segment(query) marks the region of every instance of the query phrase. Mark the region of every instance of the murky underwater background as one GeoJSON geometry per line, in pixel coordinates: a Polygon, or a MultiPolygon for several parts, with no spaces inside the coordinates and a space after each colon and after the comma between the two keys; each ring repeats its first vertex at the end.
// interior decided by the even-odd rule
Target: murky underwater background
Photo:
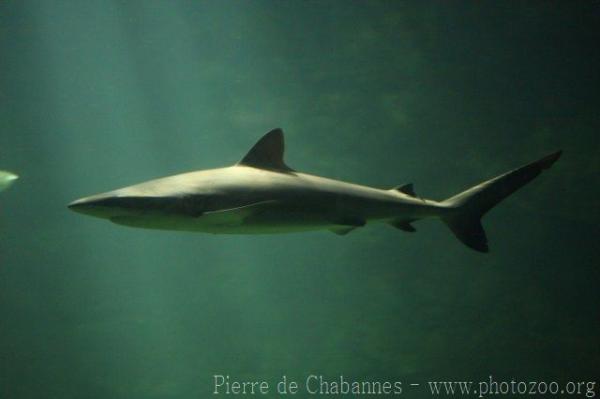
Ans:
{"type": "MultiPolygon", "coordinates": [[[[295,1],[4,1],[0,3],[0,168],[18,173],[22,178],[0,196],[0,398],[210,398],[213,374],[228,374],[237,380],[277,380],[284,374],[301,382],[310,373],[359,379],[424,383],[431,380],[505,379],[598,381],[600,318],[598,227],[600,12],[599,2],[497,2],[295,1]],[[414,182],[417,193],[427,198],[444,199],[473,184],[562,148],[565,155],[553,168],[488,214],[484,221],[492,252],[485,256],[465,248],[437,221],[419,222],[413,235],[382,225],[369,226],[342,237],[326,232],[271,236],[223,236],[131,229],[70,212],[65,205],[76,198],[179,172],[235,164],[262,134],[275,126],[286,131],[287,164],[301,171],[379,187],[414,182]]],[[[404,397],[430,397],[424,388],[405,389],[404,397]]]]}

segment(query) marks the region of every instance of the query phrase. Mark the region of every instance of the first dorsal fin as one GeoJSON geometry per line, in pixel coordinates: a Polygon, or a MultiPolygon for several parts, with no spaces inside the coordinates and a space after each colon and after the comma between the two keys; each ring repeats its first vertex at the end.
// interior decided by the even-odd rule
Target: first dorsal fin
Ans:
{"type": "Polygon", "coordinates": [[[392,190],[395,190],[403,193],[412,197],[416,197],[416,192],[415,194],[414,188],[412,183],[408,183],[410,184],[405,184],[401,186],[396,187],[392,190]]]}
{"type": "Polygon", "coordinates": [[[283,160],[284,146],[283,129],[277,128],[270,131],[261,138],[238,164],[257,168],[283,172],[292,172],[293,170],[286,165],[283,160]]]}

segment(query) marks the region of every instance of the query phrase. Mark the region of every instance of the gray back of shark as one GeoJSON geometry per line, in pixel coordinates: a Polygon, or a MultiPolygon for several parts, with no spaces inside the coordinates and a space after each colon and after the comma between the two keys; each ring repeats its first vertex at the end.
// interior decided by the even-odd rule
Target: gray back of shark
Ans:
{"type": "Polygon", "coordinates": [[[560,156],[560,151],[484,182],[446,200],[439,202],[418,197],[410,184],[390,189],[379,189],[301,173],[290,168],[283,162],[284,142],[282,129],[274,129],[261,138],[242,160],[234,166],[193,172],[162,178],[77,200],[69,205],[72,210],[93,216],[104,218],[121,225],[144,228],[235,234],[254,234],[294,232],[312,230],[327,230],[343,235],[370,222],[384,222],[406,232],[415,232],[412,223],[420,219],[433,217],[441,219],[461,242],[473,249],[482,252],[488,252],[487,238],[480,222],[483,215],[499,202],[532,180],[544,170],[550,167],[560,156]]]}

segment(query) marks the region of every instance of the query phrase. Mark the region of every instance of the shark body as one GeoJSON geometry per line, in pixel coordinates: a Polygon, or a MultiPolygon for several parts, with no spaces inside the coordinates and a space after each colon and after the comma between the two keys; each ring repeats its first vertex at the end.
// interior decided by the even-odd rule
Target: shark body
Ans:
{"type": "Polygon", "coordinates": [[[370,222],[383,222],[407,232],[414,232],[413,222],[424,218],[437,217],[447,224],[458,239],[471,248],[481,252],[488,252],[487,239],[479,219],[497,203],[533,179],[543,170],[551,166],[560,157],[560,151],[473,187],[451,198],[440,202],[417,197],[411,184],[389,189],[379,189],[301,173],[289,168],[283,161],[284,145],[282,129],[274,129],[261,138],[244,158],[234,166],[186,173],[154,180],[77,200],[68,205],[71,210],[107,219],[117,224],[143,228],[234,234],[282,233],[315,230],[327,230],[343,235],[370,222]]]}

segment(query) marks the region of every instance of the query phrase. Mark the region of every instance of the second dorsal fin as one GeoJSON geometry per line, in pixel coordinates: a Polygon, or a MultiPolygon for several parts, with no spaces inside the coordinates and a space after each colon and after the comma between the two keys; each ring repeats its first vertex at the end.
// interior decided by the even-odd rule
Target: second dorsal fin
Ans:
{"type": "Polygon", "coordinates": [[[238,164],[257,168],[283,172],[293,172],[293,170],[286,165],[283,160],[284,146],[283,129],[277,128],[270,131],[261,138],[252,148],[238,164]]]}
{"type": "Polygon", "coordinates": [[[393,190],[395,190],[410,196],[412,197],[416,197],[416,194],[414,190],[412,182],[408,184],[405,184],[400,186],[394,187],[393,190]]]}

